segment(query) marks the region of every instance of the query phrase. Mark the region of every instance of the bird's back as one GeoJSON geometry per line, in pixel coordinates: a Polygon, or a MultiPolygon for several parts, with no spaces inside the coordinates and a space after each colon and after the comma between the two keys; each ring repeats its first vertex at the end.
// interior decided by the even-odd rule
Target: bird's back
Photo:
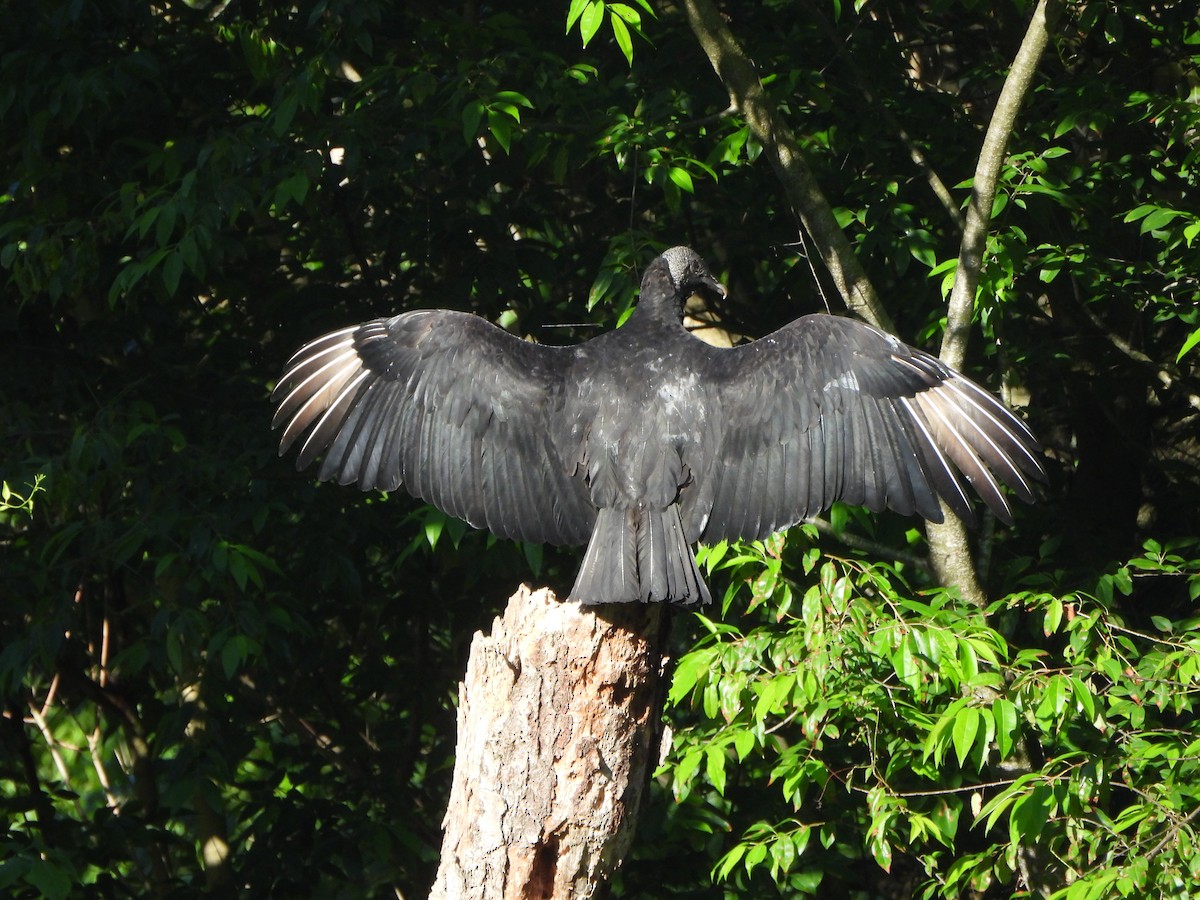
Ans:
{"type": "Polygon", "coordinates": [[[707,347],[681,328],[638,328],[633,321],[625,327],[580,345],[567,378],[564,412],[573,422],[572,440],[584,462],[593,502],[599,507],[636,505],[639,501],[660,508],[675,502],[688,476],[685,459],[706,440],[711,399],[701,377],[698,355],[707,347]]]}

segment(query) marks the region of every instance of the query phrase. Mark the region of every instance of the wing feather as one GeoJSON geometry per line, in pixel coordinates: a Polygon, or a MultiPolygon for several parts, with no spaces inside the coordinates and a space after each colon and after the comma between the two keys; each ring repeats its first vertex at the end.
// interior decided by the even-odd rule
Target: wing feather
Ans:
{"type": "Polygon", "coordinates": [[[960,429],[963,420],[954,414],[956,410],[947,409],[947,399],[941,391],[932,390],[913,397],[913,403],[923,414],[936,443],[945,453],[985,502],[1005,521],[1011,522],[1011,512],[998,484],[965,434],[960,429]]]}
{"type": "Polygon", "coordinates": [[[560,444],[562,375],[570,363],[571,348],[544,347],[519,340],[478,317],[462,313],[421,310],[341,329],[306,344],[289,360],[273,396],[279,405],[272,426],[282,428],[281,455],[303,436],[296,467],[302,468],[324,453],[317,477],[371,489],[394,490],[403,483],[412,494],[471,524],[516,539],[564,544],[586,543],[597,515],[582,480],[573,478],[560,444]]]}
{"type": "Polygon", "coordinates": [[[711,508],[689,510],[691,524],[706,540],[759,536],[819,512],[837,499],[864,505],[876,511],[886,507],[941,522],[940,497],[958,516],[974,521],[964,480],[1003,521],[1013,521],[1007,490],[1024,502],[1034,499],[1033,482],[1045,480],[1040,448],[1028,428],[989,393],[932,357],[864,324],[849,319],[821,315],[804,317],[759,341],[710,354],[710,372],[723,426],[719,440],[693,463],[713,499],[711,508]],[[775,496],[763,496],[748,479],[752,472],[763,472],[762,482],[775,496]]]}

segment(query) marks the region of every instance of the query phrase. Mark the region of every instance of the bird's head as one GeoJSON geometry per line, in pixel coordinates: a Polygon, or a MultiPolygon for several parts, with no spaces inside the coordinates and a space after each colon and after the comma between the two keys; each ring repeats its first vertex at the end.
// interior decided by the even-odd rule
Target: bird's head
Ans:
{"type": "Polygon", "coordinates": [[[691,248],[684,246],[675,246],[662,253],[660,259],[666,263],[671,281],[680,300],[685,300],[693,294],[699,294],[709,300],[725,298],[726,291],[710,272],[703,259],[691,248]]]}

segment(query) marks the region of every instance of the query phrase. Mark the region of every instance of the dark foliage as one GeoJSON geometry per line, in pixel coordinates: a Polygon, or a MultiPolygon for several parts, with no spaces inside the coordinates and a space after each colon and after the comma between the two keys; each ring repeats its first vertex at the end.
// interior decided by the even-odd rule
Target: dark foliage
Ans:
{"type": "MultiPolygon", "coordinates": [[[[289,353],[313,335],[382,314],[439,306],[476,312],[520,335],[563,344],[613,326],[630,305],[641,266],[671,243],[700,247],[731,292],[721,318],[753,336],[836,301],[818,261],[807,262],[795,218],[677,10],[641,11],[628,68],[610,10],[585,50],[564,28],[569,3],[506,6],[304,0],[298,4],[16,1],[0,34],[0,330],[4,334],[0,640],[0,891],[12,896],[184,897],[234,887],[251,896],[418,896],[432,879],[453,751],[454,695],[469,641],[529,572],[565,594],[578,555],[487,538],[407,498],[318,486],[274,455],[269,390],[289,353]]],[[[1090,1],[1069,9],[1010,148],[984,274],[969,374],[1021,404],[1054,458],[1047,500],[983,539],[996,606],[983,633],[928,583],[911,523],[836,509],[829,533],[795,530],[786,543],[710,551],[714,593],[731,588],[725,622],[688,617],[680,626],[680,651],[700,641],[673,694],[681,739],[658,798],[618,889],[624,896],[790,894],[822,886],[822,897],[977,888],[1008,897],[1021,844],[1047,841],[1066,872],[1127,894],[1194,882],[1196,622],[1197,446],[1197,24],[1184,3],[1126,10],[1090,1]],[[1033,780],[975,791],[984,815],[973,828],[971,799],[985,752],[1011,756],[1019,740],[1034,748],[1033,780]],[[959,704],[976,673],[1005,670],[1002,703],[959,704]],[[815,680],[766,688],[802,664],[815,680]],[[824,718],[798,713],[815,697],[828,705],[824,718]],[[840,663],[803,653],[842,648],[840,663]]],[[[905,340],[929,348],[942,318],[938,290],[959,238],[900,133],[921,149],[960,202],[989,109],[1027,19],[1024,4],[729,4],[728,16],[790,123],[905,340]]]]}

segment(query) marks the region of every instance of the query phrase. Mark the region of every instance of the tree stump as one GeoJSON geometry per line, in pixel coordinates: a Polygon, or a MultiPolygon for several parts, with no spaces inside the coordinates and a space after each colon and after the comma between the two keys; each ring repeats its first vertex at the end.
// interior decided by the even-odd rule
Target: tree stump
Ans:
{"type": "Polygon", "coordinates": [[[444,829],[441,861],[430,900],[511,900],[531,898],[586,898],[597,896],[630,848],[642,796],[657,758],[665,673],[663,606],[634,604],[591,607],[557,601],[549,590],[532,591],[522,585],[488,635],[475,634],[459,699],[456,765],[444,829]]]}

